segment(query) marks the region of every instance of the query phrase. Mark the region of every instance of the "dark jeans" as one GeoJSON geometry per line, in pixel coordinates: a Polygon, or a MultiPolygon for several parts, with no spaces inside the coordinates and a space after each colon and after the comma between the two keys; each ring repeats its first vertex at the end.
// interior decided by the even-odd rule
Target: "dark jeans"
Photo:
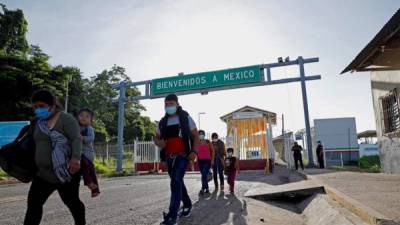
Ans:
{"type": "Polygon", "coordinates": [[[85,206],[81,201],[79,197],[80,174],[78,174],[73,177],[72,181],[64,184],[56,184],[50,183],[40,178],[36,177],[33,180],[29,191],[28,198],[28,206],[25,218],[24,225],[36,225],[40,224],[42,218],[43,210],[43,206],[47,200],[50,195],[56,190],[64,203],[69,209],[74,219],[76,225],[82,225],[86,224],[85,217],[85,206]]]}
{"type": "Polygon", "coordinates": [[[93,162],[87,158],[83,155],[81,157],[81,169],[83,176],[84,183],[87,187],[90,184],[94,184],[98,187],[95,189],[91,190],[93,194],[94,193],[100,193],[98,181],[93,162]]]}
{"type": "Polygon", "coordinates": [[[324,168],[324,160],[323,156],[318,156],[319,167],[322,168],[324,168]]]}
{"type": "Polygon", "coordinates": [[[169,175],[171,179],[170,184],[171,196],[170,200],[169,213],[169,217],[176,220],[181,201],[182,201],[185,208],[188,208],[192,206],[192,204],[183,180],[186,170],[188,164],[188,160],[186,157],[177,155],[179,156],[169,157],[167,158],[168,170],[169,175]]]}
{"type": "Polygon", "coordinates": [[[296,155],[294,155],[295,167],[297,171],[298,169],[298,164],[300,161],[300,165],[302,169],[303,171],[304,169],[304,167],[302,158],[301,154],[300,156],[296,155]]]}
{"type": "Polygon", "coordinates": [[[200,172],[201,172],[202,190],[209,190],[208,181],[208,176],[211,165],[211,160],[208,160],[204,159],[202,160],[198,160],[200,172]]]}
{"type": "Polygon", "coordinates": [[[218,188],[218,176],[219,174],[220,184],[222,187],[224,184],[224,176],[223,171],[224,169],[221,160],[217,156],[214,162],[213,169],[213,176],[215,187],[218,188]]]}

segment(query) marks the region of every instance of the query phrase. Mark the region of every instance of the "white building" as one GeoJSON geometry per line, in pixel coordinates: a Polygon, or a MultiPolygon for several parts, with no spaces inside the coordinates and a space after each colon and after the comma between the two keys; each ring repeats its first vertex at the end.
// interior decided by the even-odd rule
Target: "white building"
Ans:
{"type": "Polygon", "coordinates": [[[351,71],[371,71],[371,84],[374,110],[380,156],[382,167],[384,172],[395,173],[400,173],[400,106],[399,102],[400,78],[400,11],[397,11],[393,16],[383,27],[378,33],[368,44],[343,71],[342,74],[351,71]]]}

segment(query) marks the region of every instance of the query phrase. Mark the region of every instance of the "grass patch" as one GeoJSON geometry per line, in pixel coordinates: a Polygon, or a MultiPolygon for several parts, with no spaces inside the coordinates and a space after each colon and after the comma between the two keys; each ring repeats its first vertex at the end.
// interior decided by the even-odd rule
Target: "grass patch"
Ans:
{"type": "Polygon", "coordinates": [[[346,165],[342,167],[341,166],[337,166],[331,167],[334,169],[338,171],[348,171],[353,172],[372,173],[380,173],[381,171],[380,159],[379,156],[364,156],[358,160],[358,166],[356,165],[346,165]]]}
{"type": "Polygon", "coordinates": [[[8,176],[4,171],[0,169],[0,179],[5,178],[9,177],[8,176]]]}
{"type": "Polygon", "coordinates": [[[107,177],[115,177],[128,176],[133,175],[133,160],[130,160],[124,159],[123,164],[123,171],[121,172],[116,172],[116,160],[112,158],[103,161],[101,158],[96,158],[94,162],[96,173],[102,176],[107,177]]]}
{"type": "Polygon", "coordinates": [[[97,175],[98,174],[107,176],[113,173],[113,170],[106,165],[105,165],[101,162],[99,162],[95,160],[94,164],[97,175]]]}
{"type": "Polygon", "coordinates": [[[366,170],[369,172],[379,172],[381,171],[381,167],[380,160],[379,156],[375,155],[376,156],[364,156],[359,159],[359,165],[360,169],[365,170],[366,170]]]}

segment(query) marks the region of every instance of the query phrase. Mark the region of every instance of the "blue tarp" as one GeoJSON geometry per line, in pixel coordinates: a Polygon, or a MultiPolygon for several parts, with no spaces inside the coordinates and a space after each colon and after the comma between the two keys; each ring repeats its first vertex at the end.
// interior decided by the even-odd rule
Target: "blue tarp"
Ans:
{"type": "Polygon", "coordinates": [[[22,128],[30,123],[29,121],[15,121],[11,122],[0,122],[0,147],[11,142],[15,139],[22,128]]]}

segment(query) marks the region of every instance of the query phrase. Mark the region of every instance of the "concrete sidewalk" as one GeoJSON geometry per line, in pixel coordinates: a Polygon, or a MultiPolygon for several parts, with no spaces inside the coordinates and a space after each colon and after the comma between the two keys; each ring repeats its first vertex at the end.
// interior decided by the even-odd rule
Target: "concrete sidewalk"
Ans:
{"type": "MultiPolygon", "coordinates": [[[[355,202],[356,206],[359,202],[363,207],[367,213],[373,214],[380,215],[387,219],[395,221],[400,221],[400,174],[367,173],[351,172],[346,172],[323,169],[308,169],[303,172],[309,178],[320,182],[327,187],[328,192],[330,187],[335,194],[344,195],[343,197],[349,199],[349,202],[355,202]]],[[[358,208],[353,205],[352,208],[358,208]]]]}

